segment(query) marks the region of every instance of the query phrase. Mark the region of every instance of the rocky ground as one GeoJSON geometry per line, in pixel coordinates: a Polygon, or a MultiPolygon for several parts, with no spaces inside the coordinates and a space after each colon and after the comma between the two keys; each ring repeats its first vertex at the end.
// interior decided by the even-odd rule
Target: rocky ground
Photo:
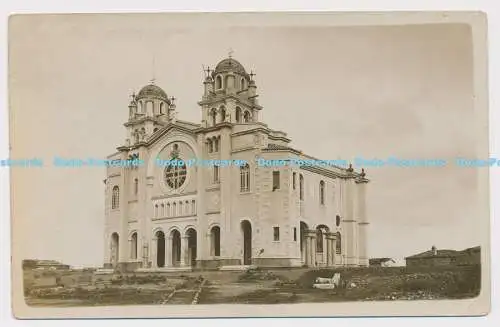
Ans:
{"type": "Polygon", "coordinates": [[[55,271],[41,272],[25,271],[25,297],[28,304],[34,306],[81,306],[159,304],[196,304],[237,303],[260,304],[357,301],[421,300],[473,298],[478,295],[480,290],[480,266],[465,266],[461,267],[427,268],[409,268],[403,267],[381,268],[322,269],[316,270],[299,269],[285,270],[264,270],[256,269],[245,272],[194,272],[174,275],[170,273],[156,273],[99,275],[92,271],[82,272],[59,272],[55,271]],[[335,272],[339,272],[341,276],[340,286],[334,289],[317,289],[312,287],[317,277],[331,278],[335,272]]]}

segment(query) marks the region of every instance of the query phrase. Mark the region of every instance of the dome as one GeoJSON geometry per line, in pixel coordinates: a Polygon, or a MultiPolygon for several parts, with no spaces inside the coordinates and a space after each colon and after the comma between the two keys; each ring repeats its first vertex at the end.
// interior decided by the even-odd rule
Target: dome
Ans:
{"type": "Polygon", "coordinates": [[[137,98],[152,97],[160,98],[168,101],[168,97],[164,90],[162,89],[158,86],[153,84],[149,84],[142,88],[137,95],[137,98]]]}
{"type": "Polygon", "coordinates": [[[228,58],[219,62],[216,67],[214,71],[214,74],[225,72],[229,72],[229,71],[241,74],[246,76],[247,74],[243,65],[236,60],[232,58],[228,58]]]}

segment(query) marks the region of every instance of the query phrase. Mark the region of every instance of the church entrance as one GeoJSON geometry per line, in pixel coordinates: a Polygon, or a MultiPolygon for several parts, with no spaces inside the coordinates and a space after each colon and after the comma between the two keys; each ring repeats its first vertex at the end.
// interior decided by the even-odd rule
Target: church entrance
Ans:
{"type": "Polygon", "coordinates": [[[119,257],[119,236],[116,232],[112,234],[111,239],[111,252],[110,261],[113,267],[116,267],[118,263],[119,257]]]}
{"type": "Polygon", "coordinates": [[[190,228],[186,233],[187,234],[188,242],[188,261],[192,267],[196,265],[197,249],[197,233],[195,229],[190,228]]]}
{"type": "Polygon", "coordinates": [[[307,244],[306,243],[306,232],[309,228],[307,224],[305,222],[301,221],[300,224],[300,242],[301,260],[304,265],[306,262],[306,257],[307,253],[306,248],[307,244]]]}
{"type": "Polygon", "coordinates": [[[171,233],[172,243],[172,249],[171,247],[172,253],[172,257],[171,255],[172,261],[172,265],[174,266],[178,266],[180,265],[181,255],[181,236],[179,231],[174,229],[171,233]]]}
{"type": "Polygon", "coordinates": [[[162,231],[158,231],[156,234],[157,244],[157,267],[161,268],[165,266],[165,235],[162,231]]]}
{"type": "Polygon", "coordinates": [[[249,221],[245,220],[246,221],[242,221],[241,225],[243,240],[243,265],[251,265],[252,263],[252,229],[251,225],[249,221]]]}

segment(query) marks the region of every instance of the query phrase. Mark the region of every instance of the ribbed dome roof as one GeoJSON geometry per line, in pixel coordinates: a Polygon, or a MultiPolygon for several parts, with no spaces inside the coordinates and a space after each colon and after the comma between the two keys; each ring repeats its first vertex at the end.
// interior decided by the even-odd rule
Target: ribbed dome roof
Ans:
{"type": "Polygon", "coordinates": [[[218,63],[215,69],[214,74],[219,73],[232,71],[238,73],[242,75],[247,75],[247,74],[243,65],[236,60],[232,58],[226,58],[218,63]]]}
{"type": "Polygon", "coordinates": [[[137,95],[137,98],[151,97],[155,97],[160,98],[168,101],[168,97],[165,91],[158,86],[154,84],[149,84],[142,88],[137,95]]]}

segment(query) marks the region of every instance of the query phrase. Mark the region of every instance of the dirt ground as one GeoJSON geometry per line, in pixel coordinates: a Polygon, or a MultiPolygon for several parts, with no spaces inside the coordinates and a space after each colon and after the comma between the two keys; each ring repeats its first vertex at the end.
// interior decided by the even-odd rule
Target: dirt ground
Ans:
{"type": "Polygon", "coordinates": [[[245,272],[193,272],[181,274],[165,273],[141,273],[98,275],[93,272],[39,272],[25,271],[25,296],[27,304],[33,306],[88,306],[156,304],[160,305],[175,304],[228,304],[232,303],[263,304],[320,302],[414,300],[453,299],[471,298],[480,294],[480,266],[464,266],[462,267],[420,268],[392,267],[388,268],[350,268],[309,270],[305,269],[280,269],[270,270],[256,269],[245,272]],[[341,274],[341,282],[339,287],[329,290],[312,288],[316,277],[331,278],[336,271],[341,274]]]}

